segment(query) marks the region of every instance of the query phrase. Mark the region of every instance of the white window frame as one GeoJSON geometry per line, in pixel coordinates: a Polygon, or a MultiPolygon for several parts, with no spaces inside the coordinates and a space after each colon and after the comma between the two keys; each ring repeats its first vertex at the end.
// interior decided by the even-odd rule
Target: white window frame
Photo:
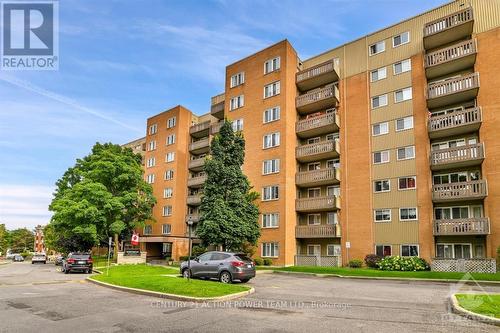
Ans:
{"type": "Polygon", "coordinates": [[[415,159],[416,157],[415,145],[414,147],[413,145],[411,146],[400,147],[396,149],[396,155],[397,161],[402,161],[404,160],[415,159]],[[405,150],[405,156],[404,158],[400,158],[399,155],[399,150],[400,150],[403,149],[405,150]],[[409,157],[407,157],[407,149],[408,149],[411,148],[413,152],[413,156],[409,157]]]}
{"type": "Polygon", "coordinates": [[[375,223],[379,223],[390,222],[392,221],[392,210],[388,208],[378,208],[373,210],[373,219],[375,223]],[[387,220],[377,220],[377,211],[379,211],[382,213],[387,212],[388,210],[389,214],[389,219],[387,220]]]}
{"type": "Polygon", "coordinates": [[[410,43],[410,31],[406,31],[392,37],[392,47],[395,48],[396,48],[403,45],[410,43]],[[395,39],[398,37],[400,37],[402,42],[401,43],[397,45],[395,43],[395,39]],[[402,37],[403,35],[407,35],[407,41],[403,42],[403,38],[402,37]]]}
{"type": "Polygon", "coordinates": [[[174,134],[170,134],[169,136],[168,134],[166,141],[166,145],[170,145],[175,144],[176,135],[174,134]]]}
{"type": "Polygon", "coordinates": [[[326,256],[340,256],[341,254],[341,245],[339,244],[327,244],[327,249],[326,256]],[[330,248],[334,249],[333,250],[333,252],[330,252],[330,248]]]}
{"type": "Polygon", "coordinates": [[[150,125],[148,133],[150,134],[148,135],[152,135],[157,133],[157,125],[156,123],[151,125],[150,125]]]}
{"type": "Polygon", "coordinates": [[[389,133],[389,122],[379,122],[381,123],[372,124],[372,136],[378,136],[385,135],[389,133]],[[375,129],[378,125],[379,131],[379,133],[377,134],[375,133],[375,129]],[[385,131],[382,131],[383,126],[385,126],[385,131]]]}
{"type": "Polygon", "coordinates": [[[153,140],[149,142],[148,146],[148,150],[151,151],[156,150],[156,140],[153,140]]]}
{"type": "Polygon", "coordinates": [[[394,76],[399,75],[406,72],[411,71],[411,59],[409,58],[410,59],[405,59],[397,62],[392,65],[393,69],[393,74],[394,76]],[[399,72],[396,71],[396,66],[399,66],[397,65],[401,65],[401,71],[399,72]]]}
{"type": "Polygon", "coordinates": [[[410,221],[417,221],[418,219],[418,207],[403,207],[399,208],[399,221],[403,222],[410,221]],[[401,215],[401,211],[404,209],[415,209],[415,218],[402,219],[401,215]]]}
{"type": "Polygon", "coordinates": [[[171,198],[173,195],[173,188],[164,188],[163,198],[171,198]]]}
{"type": "Polygon", "coordinates": [[[395,123],[395,128],[396,132],[407,131],[405,130],[413,129],[414,127],[414,120],[413,116],[406,116],[408,117],[399,118],[394,121],[395,123]],[[402,121],[401,120],[403,121],[403,125],[404,127],[402,129],[398,129],[398,121],[402,121]],[[408,127],[406,127],[406,123],[408,119],[410,126],[408,127]]]}
{"type": "Polygon", "coordinates": [[[229,110],[231,111],[244,107],[244,95],[242,94],[231,98],[230,101],[229,110]]]}
{"type": "Polygon", "coordinates": [[[321,256],[321,245],[319,244],[307,244],[306,249],[306,254],[309,256],[313,256],[311,255],[317,256],[321,256]],[[312,248],[314,254],[310,254],[309,249],[312,248]],[[319,251],[315,251],[315,249],[319,249],[319,251]]]}
{"type": "Polygon", "coordinates": [[[321,225],[321,214],[319,213],[316,213],[312,214],[307,214],[307,224],[308,226],[317,225],[321,225]],[[310,221],[309,217],[316,217],[313,220],[314,223],[310,223],[310,221]]]}
{"type": "Polygon", "coordinates": [[[263,149],[268,149],[280,146],[280,132],[275,132],[273,133],[265,134],[263,137],[263,149]],[[266,144],[268,140],[269,137],[270,139],[270,145],[268,146],[266,146],[266,144]],[[273,143],[274,141],[274,145],[273,143]]]}
{"type": "Polygon", "coordinates": [[[384,247],[389,247],[390,249],[390,255],[388,256],[392,256],[393,255],[393,251],[392,246],[391,244],[375,244],[375,253],[374,251],[375,255],[377,252],[377,248],[378,246],[382,246],[382,257],[384,257],[383,251],[384,253],[384,247]]]}
{"type": "Polygon", "coordinates": [[[155,166],[156,164],[155,157],[151,157],[147,159],[147,165],[146,163],[147,168],[150,168],[155,166]]]}
{"type": "Polygon", "coordinates": [[[232,125],[233,131],[237,132],[238,131],[242,131],[243,129],[244,124],[244,120],[243,118],[239,118],[232,121],[232,125]]]}
{"type": "Polygon", "coordinates": [[[261,224],[262,228],[267,229],[271,229],[278,228],[279,226],[279,224],[280,214],[276,212],[277,213],[263,213],[262,215],[261,224]],[[269,218],[267,220],[269,224],[268,223],[267,227],[264,221],[266,216],[269,218]]]}
{"type": "Polygon", "coordinates": [[[146,177],[146,182],[149,184],[154,184],[155,180],[155,175],[153,172],[152,174],[148,174],[146,177]]]}
{"type": "Polygon", "coordinates": [[[387,78],[387,67],[384,66],[373,70],[370,73],[370,82],[376,82],[387,78]],[[376,72],[377,77],[378,78],[374,79],[374,75],[376,72]],[[382,73],[383,73],[383,75],[379,75],[382,73]]]}
{"type": "Polygon", "coordinates": [[[405,246],[412,247],[410,246],[415,246],[417,249],[417,255],[415,256],[419,257],[420,252],[419,248],[419,244],[401,244],[400,247],[400,256],[403,257],[412,257],[410,256],[404,256],[402,252],[403,252],[403,247],[405,246]]]}
{"type": "Polygon", "coordinates": [[[171,234],[172,226],[171,224],[165,223],[163,224],[162,225],[162,235],[166,235],[171,234]],[[164,232],[166,231],[165,228],[167,226],[168,226],[167,231],[169,232],[164,232]]]}
{"type": "Polygon", "coordinates": [[[173,210],[172,205],[166,205],[162,207],[162,215],[163,217],[167,217],[172,216],[172,214],[173,210]]]}
{"type": "Polygon", "coordinates": [[[262,201],[265,202],[270,201],[274,201],[279,200],[280,194],[280,192],[279,185],[270,185],[268,186],[264,186],[262,189],[262,201]],[[269,198],[266,198],[266,191],[269,191],[269,198]],[[276,193],[278,195],[275,197],[272,196],[276,193]],[[274,189],[275,188],[278,190],[274,191],[274,189]]]}
{"type": "Polygon", "coordinates": [[[394,92],[394,103],[401,103],[410,100],[412,100],[412,87],[407,87],[405,88],[399,89],[395,91],[394,92]],[[402,94],[402,98],[401,100],[397,100],[397,94],[400,93],[402,94]],[[406,97],[405,95],[406,93],[406,97]]]}
{"type": "MultiPolygon", "coordinates": [[[[391,190],[391,183],[390,179],[380,179],[382,180],[377,180],[373,181],[373,192],[375,193],[379,193],[390,192],[391,190]],[[381,183],[387,182],[388,186],[388,188],[387,190],[381,189],[383,190],[377,191],[376,188],[376,183],[378,182],[383,182],[381,183]]],[[[381,187],[383,188],[383,186],[381,187]]]]}
{"type": "Polygon", "coordinates": [[[280,81],[277,81],[273,82],[264,86],[263,97],[265,99],[276,96],[280,94],[280,81]]]}
{"type": "Polygon", "coordinates": [[[164,176],[165,180],[173,180],[174,178],[174,174],[175,174],[173,169],[168,169],[170,170],[166,170],[164,176]]]}
{"type": "Polygon", "coordinates": [[[261,243],[261,253],[263,258],[278,258],[279,256],[279,242],[263,242],[265,243],[261,243]],[[266,254],[264,250],[266,247],[269,252],[271,252],[266,254]]]}
{"type": "Polygon", "coordinates": [[[244,82],[245,84],[245,72],[240,72],[231,76],[230,81],[230,88],[233,88],[242,85],[244,82]]]}
{"type": "Polygon", "coordinates": [[[381,164],[389,163],[390,161],[390,150],[385,150],[381,151],[377,151],[372,153],[373,163],[374,164],[376,165],[381,164]],[[381,160],[380,162],[376,162],[375,159],[375,154],[376,154],[379,153],[381,154],[381,160]],[[382,158],[383,155],[384,157],[384,153],[387,153],[387,159],[385,162],[382,158]]]}
{"type": "Polygon", "coordinates": [[[276,57],[275,57],[264,62],[264,74],[268,74],[276,71],[280,69],[281,62],[280,60],[280,56],[276,57]],[[269,64],[269,68],[268,70],[268,66],[269,64]]]}
{"type": "Polygon", "coordinates": [[[455,252],[455,245],[468,245],[470,249],[470,258],[474,258],[473,255],[473,244],[471,243],[465,243],[461,242],[453,243],[445,243],[439,242],[441,243],[436,243],[435,250],[437,256],[437,247],[440,245],[444,245],[451,246],[452,252],[452,258],[455,259],[456,259],[455,252]]]}
{"type": "Polygon", "coordinates": [[[416,176],[405,176],[403,177],[398,177],[398,190],[401,191],[415,190],[417,187],[416,176]],[[400,185],[400,181],[401,179],[405,179],[407,184],[408,182],[407,180],[410,178],[414,179],[414,184],[416,185],[412,188],[406,187],[408,188],[401,188],[400,185]]]}
{"type": "Polygon", "coordinates": [[[275,174],[280,172],[280,159],[271,159],[267,160],[264,160],[262,166],[262,175],[266,175],[275,174]],[[270,163],[270,167],[266,164],[269,163],[270,163]],[[270,170],[272,171],[267,172],[265,171],[270,170]]]}
{"type": "Polygon", "coordinates": [[[172,128],[176,126],[176,118],[175,116],[170,118],[167,121],[167,128],[172,128]]]}
{"type": "Polygon", "coordinates": [[[369,46],[369,56],[372,56],[385,52],[386,47],[385,46],[385,40],[381,40],[383,41],[379,41],[370,45],[369,46]],[[379,51],[373,52],[372,51],[372,46],[376,46],[378,45],[382,45],[381,49],[379,51]]]}
{"type": "Polygon", "coordinates": [[[165,161],[168,163],[174,162],[175,160],[175,152],[167,152],[166,156],[165,157],[165,161]],[[171,155],[171,159],[170,157],[171,155]]]}
{"type": "Polygon", "coordinates": [[[387,106],[388,104],[388,94],[383,94],[379,95],[371,97],[371,108],[372,110],[387,106]],[[385,98],[385,102],[384,104],[380,104],[378,106],[374,106],[374,101],[377,97],[379,99],[379,103],[380,103],[380,98],[383,97],[385,98]]]}
{"type": "Polygon", "coordinates": [[[274,106],[276,107],[269,108],[263,111],[263,123],[265,124],[270,123],[276,121],[280,119],[280,106],[274,106]],[[272,116],[268,119],[271,119],[266,121],[266,114],[270,114],[272,116]],[[276,118],[273,117],[276,115],[276,118]]]}

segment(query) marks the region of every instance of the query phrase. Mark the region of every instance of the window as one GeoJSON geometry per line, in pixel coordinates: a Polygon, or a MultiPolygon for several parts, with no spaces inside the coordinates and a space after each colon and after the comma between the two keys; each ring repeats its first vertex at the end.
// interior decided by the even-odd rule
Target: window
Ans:
{"type": "Polygon", "coordinates": [[[266,61],[264,64],[264,74],[268,74],[269,73],[277,70],[280,69],[280,57],[277,57],[266,61]]]}
{"type": "Polygon", "coordinates": [[[327,134],[325,138],[327,142],[328,141],[338,140],[340,136],[339,133],[333,133],[331,134],[327,134]]]}
{"type": "Polygon", "coordinates": [[[321,245],[315,244],[310,244],[312,245],[307,245],[307,255],[314,256],[320,256],[321,254],[321,245]]]}
{"type": "Polygon", "coordinates": [[[321,189],[319,188],[309,188],[307,194],[308,192],[308,198],[310,198],[319,197],[321,194],[321,189]]]}
{"type": "Polygon", "coordinates": [[[278,257],[279,253],[279,248],[278,243],[262,243],[262,257],[278,257]]]}
{"type": "Polygon", "coordinates": [[[314,162],[312,163],[308,163],[307,167],[307,171],[309,171],[320,170],[321,168],[321,163],[319,162],[314,162]]]}
{"type": "Polygon", "coordinates": [[[307,214],[307,219],[308,225],[317,225],[321,224],[321,214],[309,214],[308,216],[307,214]]]}
{"type": "Polygon", "coordinates": [[[230,99],[230,109],[231,111],[242,107],[244,106],[244,95],[240,95],[230,99]]]}
{"type": "Polygon", "coordinates": [[[171,188],[165,188],[164,191],[164,198],[171,198],[173,194],[173,189],[171,188]]]}
{"type": "Polygon", "coordinates": [[[380,123],[372,125],[372,135],[375,136],[386,134],[389,132],[389,126],[388,122],[382,122],[384,123],[380,123]]]}
{"type": "Polygon", "coordinates": [[[415,158],[415,147],[413,146],[407,146],[409,147],[398,148],[397,151],[397,159],[400,160],[412,159],[415,158]]]}
{"type": "Polygon", "coordinates": [[[167,138],[166,143],[167,145],[171,145],[175,143],[175,134],[170,134],[172,135],[168,135],[167,138]]]}
{"type": "Polygon", "coordinates": [[[390,181],[388,180],[380,180],[378,181],[374,181],[374,192],[386,192],[390,191],[390,181]]]}
{"type": "Polygon", "coordinates": [[[471,244],[465,243],[437,243],[436,248],[437,258],[447,258],[464,259],[468,259],[472,257],[472,249],[471,244]]]}
{"type": "Polygon", "coordinates": [[[398,183],[398,189],[401,190],[415,189],[416,187],[416,177],[414,176],[410,177],[403,177],[399,178],[398,183]]]}
{"type": "Polygon", "coordinates": [[[375,222],[386,222],[391,221],[391,210],[389,209],[378,209],[374,210],[374,218],[375,222]]]}
{"type": "Polygon", "coordinates": [[[391,256],[392,254],[392,246],[390,245],[376,245],[376,255],[381,256],[379,257],[391,256]]]}
{"type": "Polygon", "coordinates": [[[388,102],[387,94],[382,94],[384,95],[375,96],[371,98],[371,105],[372,109],[374,109],[385,106],[389,103],[388,102]]]}
{"type": "Polygon", "coordinates": [[[389,151],[381,151],[379,152],[374,152],[373,155],[373,163],[376,164],[388,163],[390,160],[390,155],[389,151]]]}
{"type": "Polygon", "coordinates": [[[280,133],[278,132],[276,133],[275,133],[264,135],[263,140],[263,148],[265,149],[277,146],[281,145],[280,144],[280,133]]]}
{"type": "Polygon", "coordinates": [[[417,208],[400,208],[399,213],[400,211],[400,221],[417,220],[417,208]]]}
{"type": "Polygon", "coordinates": [[[241,72],[231,76],[230,82],[230,86],[231,88],[235,87],[244,83],[245,79],[245,73],[243,72],[241,72]]]}
{"type": "Polygon", "coordinates": [[[392,38],[393,42],[393,47],[397,47],[401,45],[403,45],[409,43],[410,39],[410,33],[407,31],[392,38]]]}
{"type": "Polygon", "coordinates": [[[175,152],[168,152],[166,155],[166,162],[173,162],[175,157],[175,152]]]}
{"type": "Polygon", "coordinates": [[[278,173],[280,169],[280,160],[278,159],[270,159],[272,160],[267,160],[263,161],[263,172],[262,170],[263,175],[278,173]]]}
{"type": "Polygon", "coordinates": [[[419,256],[419,246],[417,245],[409,245],[403,244],[405,245],[401,245],[401,256],[405,257],[412,256],[419,256]]]}
{"type": "Polygon", "coordinates": [[[469,180],[476,180],[480,179],[479,171],[473,172],[475,171],[471,171],[469,177],[467,172],[455,172],[443,174],[437,174],[433,176],[433,184],[436,185],[444,184],[453,183],[465,182],[469,180]]]}
{"type": "Polygon", "coordinates": [[[328,244],[327,247],[327,256],[340,256],[341,254],[341,249],[340,245],[334,244],[328,244]]]}
{"type": "Polygon", "coordinates": [[[175,126],[176,124],[176,117],[171,117],[173,118],[169,118],[167,121],[167,128],[171,128],[175,126]]]}
{"type": "Polygon", "coordinates": [[[398,119],[395,121],[396,125],[396,131],[401,131],[413,128],[413,116],[411,116],[407,117],[398,119]]]}
{"type": "Polygon", "coordinates": [[[311,138],[307,139],[307,144],[312,144],[321,142],[320,141],[320,137],[313,137],[315,138],[311,138]]]}
{"type": "Polygon", "coordinates": [[[280,94],[280,81],[278,81],[273,83],[272,83],[265,86],[264,89],[264,98],[266,98],[274,96],[280,94]]]}
{"type": "Polygon", "coordinates": [[[435,208],[434,212],[436,220],[440,220],[445,219],[443,220],[454,219],[466,219],[470,217],[482,217],[482,207],[480,206],[471,207],[472,211],[470,215],[468,206],[460,206],[456,207],[445,207],[435,208]]]}
{"type": "Polygon", "coordinates": [[[263,123],[267,123],[281,119],[280,118],[280,107],[278,106],[279,107],[275,107],[268,109],[265,110],[263,116],[263,123]]]}
{"type": "Polygon", "coordinates": [[[369,52],[370,56],[373,55],[380,53],[385,51],[385,41],[381,41],[379,42],[378,42],[369,46],[369,52]]]}
{"type": "Polygon", "coordinates": [[[165,180],[172,180],[174,176],[174,170],[170,169],[171,170],[166,170],[165,173],[165,180]]]}
{"type": "Polygon", "coordinates": [[[326,167],[330,169],[336,168],[340,168],[340,160],[338,159],[334,159],[332,160],[327,160],[326,163],[326,167]]]}
{"type": "Polygon", "coordinates": [[[338,214],[335,212],[328,212],[327,215],[327,224],[338,224],[338,214]]]}
{"type": "Polygon", "coordinates": [[[171,216],[172,214],[172,206],[168,205],[169,206],[163,206],[163,209],[162,216],[171,216]]]}
{"type": "Polygon", "coordinates": [[[149,129],[149,134],[151,135],[157,133],[157,124],[154,124],[150,126],[149,129]]]}
{"type": "Polygon", "coordinates": [[[147,183],[152,184],[153,184],[155,179],[155,175],[153,174],[148,174],[146,178],[147,183]]]}
{"type": "Polygon", "coordinates": [[[408,87],[394,92],[395,103],[397,103],[412,99],[412,91],[411,87],[408,87]]]}
{"type": "Polygon", "coordinates": [[[263,201],[275,200],[279,199],[279,186],[275,185],[271,186],[268,186],[263,188],[262,202],[263,201]]]}
{"type": "Polygon", "coordinates": [[[384,67],[371,71],[370,76],[371,82],[375,82],[379,80],[385,79],[387,76],[387,72],[386,67],[384,67]]]}
{"type": "Polygon", "coordinates": [[[149,151],[155,150],[156,148],[156,141],[154,140],[150,142],[149,143],[149,151]]]}
{"type": "Polygon", "coordinates": [[[267,214],[262,214],[262,227],[265,228],[277,228],[279,225],[279,213],[265,213],[267,214]]]}
{"type": "Polygon", "coordinates": [[[171,232],[171,224],[162,224],[162,234],[170,234],[171,232]]]}
{"type": "Polygon", "coordinates": [[[146,225],[145,227],[144,225],[144,229],[143,231],[144,235],[148,235],[152,234],[152,226],[150,225],[146,225]]]}
{"type": "Polygon", "coordinates": [[[147,164],[146,164],[148,168],[150,167],[154,167],[155,165],[155,159],[156,158],[152,157],[147,160],[147,164]]]}
{"type": "Polygon", "coordinates": [[[394,75],[397,75],[411,70],[411,59],[407,59],[394,63],[393,66],[393,71],[394,75]]]}
{"type": "Polygon", "coordinates": [[[233,121],[232,124],[233,131],[242,131],[243,129],[243,119],[237,119],[233,121]]]}

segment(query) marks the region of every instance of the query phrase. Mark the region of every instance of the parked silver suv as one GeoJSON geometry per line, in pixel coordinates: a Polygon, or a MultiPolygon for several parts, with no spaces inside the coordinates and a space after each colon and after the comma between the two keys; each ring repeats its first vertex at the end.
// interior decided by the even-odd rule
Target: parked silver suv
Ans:
{"type": "Polygon", "coordinates": [[[186,261],[182,262],[180,266],[180,272],[184,278],[190,277],[188,276],[199,278],[217,278],[223,283],[230,283],[234,280],[239,280],[242,282],[248,282],[251,278],[255,277],[256,272],[254,262],[244,254],[238,253],[211,251],[203,254],[190,261],[190,272],[188,268],[188,262],[186,261]]]}

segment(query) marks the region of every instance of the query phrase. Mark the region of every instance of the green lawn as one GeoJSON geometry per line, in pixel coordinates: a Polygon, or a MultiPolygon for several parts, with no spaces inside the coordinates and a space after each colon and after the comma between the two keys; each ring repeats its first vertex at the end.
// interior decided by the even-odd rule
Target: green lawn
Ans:
{"type": "Polygon", "coordinates": [[[478,313],[484,315],[500,319],[500,295],[496,295],[462,294],[457,294],[456,297],[458,301],[460,306],[472,312],[478,313]]]}
{"type": "Polygon", "coordinates": [[[178,269],[170,268],[159,266],[137,265],[120,265],[109,268],[109,276],[106,276],[106,269],[102,269],[103,274],[93,276],[90,278],[115,285],[167,293],[184,296],[201,297],[214,297],[226,295],[249,290],[248,286],[233,284],[224,284],[214,281],[208,281],[191,279],[191,281],[180,277],[175,277],[163,276],[169,274],[179,275],[178,269]]]}
{"type": "MultiPolygon", "coordinates": [[[[303,272],[307,273],[328,274],[335,274],[345,276],[385,277],[404,278],[440,279],[459,280],[463,278],[464,273],[457,273],[422,271],[413,272],[391,271],[384,271],[375,269],[363,268],[326,267],[289,266],[291,267],[274,268],[275,271],[303,272]]],[[[475,280],[490,281],[500,281],[500,273],[493,274],[483,273],[470,273],[475,280]]]]}

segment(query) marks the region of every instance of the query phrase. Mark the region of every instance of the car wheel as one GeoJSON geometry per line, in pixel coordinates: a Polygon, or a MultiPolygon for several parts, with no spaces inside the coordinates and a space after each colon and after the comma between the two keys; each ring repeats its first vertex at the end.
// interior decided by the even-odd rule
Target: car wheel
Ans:
{"type": "Polygon", "coordinates": [[[69,270],[65,269],[63,272],[66,274],[70,273],[69,272],[69,270]]]}
{"type": "Polygon", "coordinates": [[[230,273],[226,271],[221,272],[221,273],[219,278],[220,282],[225,283],[230,283],[232,282],[232,278],[230,273]]]}
{"type": "Polygon", "coordinates": [[[191,277],[190,271],[186,268],[182,271],[182,274],[183,278],[187,278],[191,277]]]}

